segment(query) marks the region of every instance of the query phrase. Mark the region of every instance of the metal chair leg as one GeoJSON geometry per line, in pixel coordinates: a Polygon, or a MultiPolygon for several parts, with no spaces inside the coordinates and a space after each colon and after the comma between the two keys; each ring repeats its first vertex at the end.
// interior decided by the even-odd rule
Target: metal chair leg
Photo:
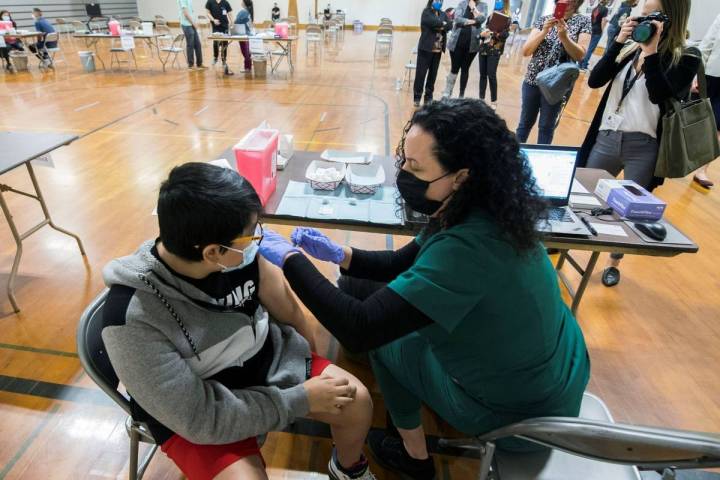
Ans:
{"type": "Polygon", "coordinates": [[[130,437],[130,446],[129,469],[129,480],[138,480],[138,466],[139,444],[139,433],[135,430],[131,428],[127,431],[130,437]]]}

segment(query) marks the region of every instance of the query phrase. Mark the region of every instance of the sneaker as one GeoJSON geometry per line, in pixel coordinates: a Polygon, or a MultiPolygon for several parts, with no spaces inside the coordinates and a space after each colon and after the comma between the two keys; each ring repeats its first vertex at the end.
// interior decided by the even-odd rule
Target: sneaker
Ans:
{"type": "Polygon", "coordinates": [[[425,460],[417,460],[409,456],[404,447],[402,438],[388,435],[386,431],[378,430],[374,430],[369,433],[368,438],[368,443],[371,454],[375,461],[383,467],[399,474],[401,478],[408,480],[435,480],[436,476],[435,468],[432,456],[425,460]]]}
{"type": "Polygon", "coordinates": [[[413,104],[415,108],[419,108],[420,106],[420,101],[421,100],[418,99],[414,100],[413,104]]]}
{"type": "Polygon", "coordinates": [[[342,468],[337,460],[337,453],[334,448],[332,455],[328,465],[328,472],[330,480],[376,480],[376,478],[370,471],[367,459],[363,456],[360,462],[352,467],[352,472],[347,472],[342,468]]]}
{"type": "Polygon", "coordinates": [[[497,102],[495,101],[496,102],[491,102],[491,107],[493,110],[497,110],[497,102]]]}
{"type": "Polygon", "coordinates": [[[224,75],[229,76],[235,75],[234,74],[229,68],[227,65],[225,65],[224,70],[224,75]]]}
{"type": "Polygon", "coordinates": [[[193,65],[189,65],[188,67],[188,71],[195,71],[195,67],[193,65]]]}
{"type": "Polygon", "coordinates": [[[214,58],[212,62],[212,65],[215,66],[217,64],[218,60],[217,58],[214,58]]]}
{"type": "Polygon", "coordinates": [[[205,70],[209,69],[208,68],[208,67],[203,65],[199,65],[195,67],[195,69],[200,71],[205,70]]]}

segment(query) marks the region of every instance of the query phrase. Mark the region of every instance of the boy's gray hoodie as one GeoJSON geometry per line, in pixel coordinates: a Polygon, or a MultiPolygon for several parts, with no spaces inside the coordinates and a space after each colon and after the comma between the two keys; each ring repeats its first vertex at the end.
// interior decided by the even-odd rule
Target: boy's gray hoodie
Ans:
{"type": "MultiPolygon", "coordinates": [[[[237,311],[228,310],[196,287],[172,274],[151,252],[154,242],[149,241],[140,246],[136,254],[111,261],[103,271],[105,283],[112,289],[104,314],[123,316],[110,322],[119,325],[106,327],[102,334],[110,360],[119,378],[138,405],[168,429],[193,443],[202,444],[226,444],[284,428],[295,418],[306,415],[310,409],[303,383],[306,379],[311,354],[307,341],[292,328],[272,321],[263,307],[259,307],[253,318],[237,311]],[[230,367],[240,367],[262,349],[268,337],[272,345],[272,361],[266,375],[266,384],[239,390],[231,390],[210,377],[230,367]],[[122,289],[125,297],[111,294],[122,289]],[[168,305],[174,310],[179,321],[173,317],[168,305]]],[[[245,294],[258,287],[245,285],[245,294]]]]}

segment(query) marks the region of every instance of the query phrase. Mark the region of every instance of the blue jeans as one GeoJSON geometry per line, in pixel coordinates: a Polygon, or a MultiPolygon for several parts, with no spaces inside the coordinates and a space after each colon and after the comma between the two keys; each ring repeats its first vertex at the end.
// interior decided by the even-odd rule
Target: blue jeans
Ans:
{"type": "Polygon", "coordinates": [[[600,41],[602,34],[594,34],[591,36],[591,40],[585,56],[579,65],[581,69],[586,69],[593,54],[596,48],[600,41]]]}
{"type": "Polygon", "coordinates": [[[608,28],[606,32],[607,36],[607,44],[606,49],[610,49],[620,31],[619,27],[616,29],[608,28]]]}
{"type": "Polygon", "coordinates": [[[552,144],[557,118],[562,106],[562,101],[554,105],[550,105],[541,93],[539,87],[531,85],[524,81],[522,87],[522,104],[520,118],[516,133],[517,140],[521,143],[526,143],[530,133],[540,114],[539,125],[538,144],[552,144]]]}
{"type": "Polygon", "coordinates": [[[196,63],[197,66],[202,66],[203,62],[202,53],[202,47],[200,41],[200,36],[193,26],[184,26],[183,24],[182,29],[186,39],[186,54],[189,67],[193,67],[196,63]]]}

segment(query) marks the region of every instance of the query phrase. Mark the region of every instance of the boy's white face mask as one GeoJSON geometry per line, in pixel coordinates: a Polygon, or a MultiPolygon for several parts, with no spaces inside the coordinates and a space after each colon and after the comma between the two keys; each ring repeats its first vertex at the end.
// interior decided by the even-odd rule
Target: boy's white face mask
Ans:
{"type": "Polygon", "coordinates": [[[225,266],[219,263],[216,264],[222,268],[221,273],[227,273],[242,269],[253,263],[259,250],[259,244],[257,241],[253,240],[249,246],[242,250],[224,246],[223,247],[229,250],[239,253],[243,254],[243,261],[238,265],[230,267],[225,266]]]}

